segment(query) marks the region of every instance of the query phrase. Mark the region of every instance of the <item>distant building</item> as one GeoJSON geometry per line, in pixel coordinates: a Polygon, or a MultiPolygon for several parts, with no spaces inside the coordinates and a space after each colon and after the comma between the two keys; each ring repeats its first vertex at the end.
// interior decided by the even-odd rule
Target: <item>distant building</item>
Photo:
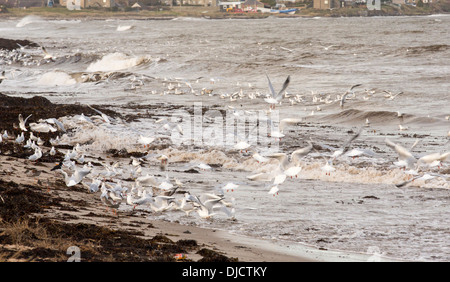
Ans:
{"type": "Polygon", "coordinates": [[[251,9],[264,8],[264,6],[265,4],[259,1],[255,0],[248,0],[243,3],[242,2],[242,7],[244,10],[251,9]]]}
{"type": "Polygon", "coordinates": [[[3,5],[7,7],[43,7],[47,5],[47,0],[0,0],[0,5],[3,5]]]}
{"type": "Polygon", "coordinates": [[[183,5],[190,5],[207,6],[215,6],[213,5],[217,2],[214,0],[181,0],[183,5]]]}
{"type": "Polygon", "coordinates": [[[226,1],[222,2],[218,2],[219,10],[225,12],[228,10],[226,9],[231,9],[236,8],[240,9],[242,8],[242,4],[239,0],[239,2],[230,2],[226,1]]]}
{"type": "Polygon", "coordinates": [[[333,0],[314,0],[313,3],[313,8],[316,9],[330,9],[335,7],[334,2],[333,0]]]}
{"type": "Polygon", "coordinates": [[[110,8],[115,6],[115,1],[113,0],[85,0],[87,3],[87,7],[97,7],[110,8]]]}
{"type": "Polygon", "coordinates": [[[73,7],[77,7],[74,9],[83,8],[93,7],[104,8],[110,8],[115,6],[115,0],[60,0],[60,5],[65,6],[69,9],[73,9],[73,7]]]}

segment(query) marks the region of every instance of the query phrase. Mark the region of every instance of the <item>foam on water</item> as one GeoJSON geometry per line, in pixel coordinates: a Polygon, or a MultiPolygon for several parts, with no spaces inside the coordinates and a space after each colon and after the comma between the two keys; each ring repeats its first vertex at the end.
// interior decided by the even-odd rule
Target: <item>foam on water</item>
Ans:
{"type": "Polygon", "coordinates": [[[38,22],[43,21],[43,19],[37,16],[33,15],[28,15],[21,19],[16,25],[16,27],[23,27],[29,24],[38,22]]]}
{"type": "MultiPolygon", "coordinates": [[[[122,26],[134,25],[144,32],[116,32],[117,23],[82,21],[77,24],[59,24],[65,30],[48,32],[49,21],[35,21],[33,32],[26,28],[15,28],[15,22],[0,22],[0,28],[6,37],[35,40],[58,54],[57,61],[26,66],[16,62],[5,66],[8,79],[2,82],[2,92],[15,95],[28,95],[37,92],[53,101],[139,106],[115,108],[132,115],[140,111],[139,121],[129,123],[115,122],[108,124],[97,122],[95,126],[65,123],[68,133],[62,137],[62,143],[81,146],[90,156],[97,157],[112,149],[169,156],[168,175],[190,184],[184,187],[194,194],[201,193],[217,184],[233,180],[247,182],[231,195],[236,199],[236,221],[231,222],[220,217],[205,221],[175,213],[158,214],[150,217],[229,230],[250,235],[306,243],[328,249],[342,249],[363,252],[376,245],[381,252],[407,259],[449,260],[448,235],[449,217],[445,216],[450,188],[448,182],[438,177],[427,181],[418,179],[399,189],[394,185],[407,180],[409,176],[401,169],[392,165],[399,158],[394,150],[385,145],[385,137],[408,148],[419,137],[421,141],[413,153],[422,154],[447,151],[448,113],[448,58],[450,42],[448,38],[449,16],[428,17],[330,18],[281,20],[274,17],[256,21],[208,21],[208,25],[203,24],[204,19],[179,19],[171,21],[116,21],[122,26]],[[304,146],[310,136],[316,142],[314,147],[327,157],[333,153],[317,143],[339,148],[368,118],[370,125],[352,145],[373,150],[378,156],[351,159],[343,156],[334,161],[335,171],[328,175],[321,169],[325,160],[312,152],[301,161],[302,170],[297,178],[287,179],[279,187],[279,195],[268,195],[270,181],[250,181],[245,177],[258,173],[272,173],[278,169],[278,161],[273,159],[265,163],[258,163],[249,153],[233,150],[233,143],[226,144],[205,130],[198,144],[186,144],[181,136],[177,139],[165,132],[156,132],[155,117],[169,117],[178,105],[187,110],[193,103],[201,101],[206,109],[226,109],[227,105],[248,110],[268,110],[263,98],[268,92],[265,71],[269,75],[277,91],[288,74],[292,79],[287,92],[303,98],[292,105],[285,98],[279,107],[280,117],[301,117],[304,122],[287,130],[278,150],[287,153],[304,146]],[[359,83],[363,84],[346,102],[343,110],[339,106],[339,98],[350,86],[359,83]],[[184,168],[193,163],[206,163],[212,166],[211,170],[186,173],[184,168]],[[164,136],[145,148],[137,142],[140,133],[145,136],[164,136]],[[263,93],[259,98],[237,97],[233,102],[227,94],[238,92],[242,89],[244,93],[263,93]],[[184,87],[185,93],[175,95],[167,89],[178,82],[184,87]],[[329,26],[340,26],[349,32],[339,37],[329,26]],[[392,100],[382,91],[405,92],[392,100]],[[213,89],[212,95],[199,95],[202,88],[213,89]],[[398,125],[402,122],[410,128],[399,132],[398,125]],[[143,82],[131,90],[130,84],[133,80],[143,82]],[[325,105],[321,99],[329,95],[332,102],[325,105]],[[185,81],[195,89],[197,95],[192,95],[185,81]],[[92,24],[104,25],[102,29],[92,29],[92,24]],[[41,94],[50,87],[55,94],[41,94]],[[376,91],[370,97],[364,89],[376,91]],[[403,112],[403,119],[398,118],[397,111],[403,112]],[[49,72],[54,66],[62,70],[49,72]],[[434,28],[418,29],[431,24],[434,28]],[[72,79],[85,83],[74,84],[72,79]],[[87,75],[93,79],[82,80],[87,75]],[[145,104],[151,105],[146,112],[145,104]]],[[[143,169],[154,175],[161,173],[155,159],[143,169]]],[[[255,149],[265,151],[268,143],[265,136],[255,149]]],[[[448,160],[441,169],[431,170],[449,175],[448,160]]],[[[22,51],[41,57],[41,50],[27,49],[22,51]]],[[[24,19],[20,25],[29,27],[32,18],[24,19]]],[[[221,123],[208,124],[204,122],[204,127],[220,127],[221,123]]],[[[129,159],[119,158],[127,169],[129,159]]]]}
{"type": "Polygon", "coordinates": [[[108,54],[104,56],[99,60],[90,64],[86,70],[91,72],[102,71],[116,71],[128,69],[137,66],[147,63],[152,61],[152,57],[148,55],[142,56],[129,56],[123,53],[115,52],[117,53],[108,54]]]}
{"type": "Polygon", "coordinates": [[[47,86],[66,86],[76,84],[76,80],[74,79],[68,74],[62,71],[53,71],[44,74],[40,77],[37,83],[40,85],[47,86]]]}

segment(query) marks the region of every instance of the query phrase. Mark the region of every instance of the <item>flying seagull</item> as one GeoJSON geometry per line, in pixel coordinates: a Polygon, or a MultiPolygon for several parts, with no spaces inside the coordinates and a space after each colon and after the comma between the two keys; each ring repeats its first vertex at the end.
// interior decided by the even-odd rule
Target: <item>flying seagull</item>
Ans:
{"type": "Polygon", "coordinates": [[[351,88],[345,92],[345,93],[342,97],[340,103],[340,107],[343,108],[345,101],[348,95],[352,93],[353,94],[354,94],[353,89],[362,85],[363,84],[357,84],[352,86],[351,87],[351,88]]]}
{"type": "Polygon", "coordinates": [[[281,99],[283,98],[283,93],[286,89],[288,86],[290,82],[290,77],[289,75],[283,84],[282,88],[278,93],[278,95],[275,91],[268,75],[266,74],[268,81],[269,87],[271,94],[269,97],[264,99],[266,102],[270,104],[270,108],[273,109],[274,109],[276,104],[280,103],[281,99]]]}

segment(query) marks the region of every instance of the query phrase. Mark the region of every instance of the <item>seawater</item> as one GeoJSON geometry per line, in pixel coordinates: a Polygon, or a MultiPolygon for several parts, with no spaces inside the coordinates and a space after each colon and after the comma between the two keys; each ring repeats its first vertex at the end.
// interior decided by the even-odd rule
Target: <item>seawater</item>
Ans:
{"type": "MultiPolygon", "coordinates": [[[[417,155],[447,151],[446,135],[450,127],[449,63],[450,59],[450,17],[446,15],[408,17],[259,19],[255,20],[215,20],[184,18],[173,20],[48,20],[36,17],[0,21],[0,35],[5,38],[30,40],[42,45],[56,58],[54,62],[42,61],[42,50],[34,48],[21,51],[32,56],[27,65],[17,62],[1,62],[7,78],[1,85],[0,91],[5,94],[29,97],[41,94],[56,103],[72,103],[105,104],[124,114],[141,114],[141,118],[130,123],[123,122],[91,130],[76,130],[61,140],[74,145],[79,142],[90,155],[100,155],[111,149],[145,150],[136,143],[139,134],[151,136],[158,128],[154,121],[161,117],[172,118],[181,112],[192,117],[200,102],[200,139],[195,142],[177,142],[171,136],[160,142],[175,145],[162,147],[149,153],[168,155],[170,159],[168,175],[180,179],[191,193],[209,192],[216,186],[229,182],[240,183],[239,188],[225,195],[234,204],[236,221],[220,215],[208,221],[179,213],[165,213],[151,217],[222,230],[256,237],[304,243],[322,248],[366,253],[375,248],[383,255],[408,260],[449,261],[450,255],[449,182],[440,178],[399,188],[394,185],[408,179],[403,170],[392,166],[398,155],[384,143],[387,138],[406,147],[421,139],[413,151],[417,155]],[[271,148],[266,147],[273,139],[263,135],[253,149],[263,152],[290,152],[307,145],[307,140],[312,140],[321,153],[314,151],[302,160],[302,170],[298,178],[288,179],[280,186],[278,195],[268,194],[270,183],[249,181],[246,176],[275,170],[279,164],[274,160],[261,164],[252,159],[250,153],[235,151],[232,145],[205,141],[207,127],[226,132],[213,138],[234,139],[224,120],[238,111],[253,111],[264,114],[269,108],[262,98],[269,92],[266,74],[270,77],[276,92],[289,74],[292,80],[286,92],[299,100],[290,102],[287,97],[275,109],[279,120],[289,117],[302,118],[302,122],[287,129],[284,137],[271,148]],[[377,155],[354,158],[342,157],[335,165],[336,171],[327,176],[320,168],[331,153],[320,143],[338,148],[362,126],[363,131],[352,147],[371,149],[377,155]],[[191,174],[183,172],[195,161],[213,165],[213,170],[191,174]],[[337,99],[354,84],[362,84],[341,108],[337,99]],[[401,94],[391,101],[385,91],[401,94]],[[231,94],[242,93],[244,98],[232,99],[231,94]],[[399,123],[409,127],[405,132],[398,129],[399,123]],[[203,89],[213,90],[211,94],[199,95],[203,89]],[[170,86],[179,89],[182,93],[171,91],[170,86]],[[204,117],[219,118],[214,123],[204,117]],[[248,94],[257,95],[255,99],[248,98],[248,94]],[[365,127],[366,119],[370,121],[370,127],[365,127]],[[398,111],[404,116],[400,121],[398,111]]],[[[438,172],[449,175],[447,161],[438,172]]],[[[154,167],[146,167],[149,173],[164,175],[154,167]]]]}

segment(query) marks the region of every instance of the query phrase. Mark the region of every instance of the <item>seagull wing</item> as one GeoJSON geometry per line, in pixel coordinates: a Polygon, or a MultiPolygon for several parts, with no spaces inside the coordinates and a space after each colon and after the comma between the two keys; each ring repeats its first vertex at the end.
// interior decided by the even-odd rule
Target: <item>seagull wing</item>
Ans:
{"type": "Polygon", "coordinates": [[[347,95],[351,93],[348,91],[341,97],[340,105],[342,108],[344,104],[347,96],[349,96],[347,95]]]}
{"type": "Polygon", "coordinates": [[[273,99],[274,98],[277,96],[274,89],[272,84],[268,75],[266,73],[267,80],[268,78],[268,82],[269,88],[273,99]]]}
{"type": "Polygon", "coordinates": [[[283,84],[282,88],[278,93],[276,97],[279,98],[277,97],[282,97],[282,93],[285,91],[288,86],[290,82],[290,75],[289,75],[283,84]]]}
{"type": "Polygon", "coordinates": [[[104,120],[108,123],[110,123],[109,117],[107,115],[100,111],[96,109],[89,105],[87,105],[87,106],[101,115],[104,120]]]}
{"type": "Polygon", "coordinates": [[[313,148],[313,144],[311,142],[307,142],[310,144],[308,146],[297,150],[293,152],[292,151],[291,158],[294,159],[299,158],[305,156],[311,152],[313,148]]]}
{"type": "Polygon", "coordinates": [[[352,86],[351,86],[350,90],[352,90],[357,87],[361,86],[363,84],[357,84],[352,86]]]}
{"type": "Polygon", "coordinates": [[[347,143],[344,143],[343,148],[343,153],[345,153],[349,150],[350,146],[350,145],[353,141],[359,137],[362,131],[362,128],[360,128],[356,134],[350,137],[350,139],[345,142],[347,143]]]}

